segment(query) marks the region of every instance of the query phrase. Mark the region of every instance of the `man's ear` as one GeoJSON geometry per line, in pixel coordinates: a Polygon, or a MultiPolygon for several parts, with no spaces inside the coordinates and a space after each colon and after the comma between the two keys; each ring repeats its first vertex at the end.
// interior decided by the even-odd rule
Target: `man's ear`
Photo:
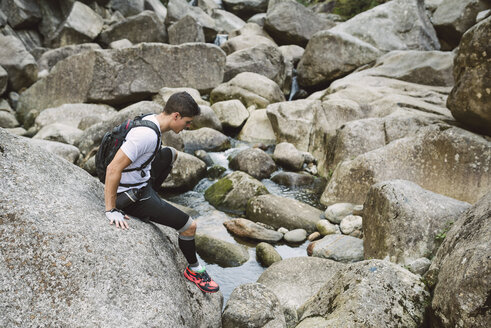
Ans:
{"type": "Polygon", "coordinates": [[[180,114],[177,112],[175,112],[172,114],[175,121],[176,120],[180,117],[180,114]]]}

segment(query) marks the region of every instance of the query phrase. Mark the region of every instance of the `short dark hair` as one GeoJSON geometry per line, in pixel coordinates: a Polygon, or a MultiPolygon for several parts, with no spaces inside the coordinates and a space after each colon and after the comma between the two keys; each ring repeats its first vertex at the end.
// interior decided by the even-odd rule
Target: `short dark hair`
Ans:
{"type": "Polygon", "coordinates": [[[171,95],[167,101],[163,111],[167,114],[171,114],[177,112],[183,117],[192,117],[196,116],[200,114],[200,108],[196,102],[189,93],[184,91],[182,92],[178,92],[171,95]]]}

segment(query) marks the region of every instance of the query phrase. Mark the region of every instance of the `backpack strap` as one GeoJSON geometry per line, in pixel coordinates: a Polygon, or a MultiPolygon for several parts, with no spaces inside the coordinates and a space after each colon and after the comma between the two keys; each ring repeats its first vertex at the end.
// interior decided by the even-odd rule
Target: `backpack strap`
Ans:
{"type": "MultiPolygon", "coordinates": [[[[140,127],[147,127],[152,129],[156,133],[157,137],[157,142],[156,147],[151,157],[144,162],[143,164],[136,168],[124,169],[123,172],[139,171],[143,171],[143,169],[149,165],[154,159],[161,146],[161,135],[159,127],[151,121],[141,119],[144,117],[153,114],[145,114],[147,115],[138,116],[134,119],[133,124],[131,128],[140,127]]],[[[142,182],[135,184],[120,184],[121,186],[128,187],[139,185],[144,182],[142,182]]]]}

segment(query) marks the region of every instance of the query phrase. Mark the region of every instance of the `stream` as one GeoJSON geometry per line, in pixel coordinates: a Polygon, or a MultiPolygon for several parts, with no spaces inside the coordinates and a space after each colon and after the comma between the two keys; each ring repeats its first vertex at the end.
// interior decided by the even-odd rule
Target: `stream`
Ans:
{"type": "MultiPolygon", "coordinates": [[[[210,276],[220,285],[220,289],[224,297],[224,306],[234,289],[240,285],[256,281],[266,268],[256,261],[256,245],[260,242],[232,236],[223,225],[224,221],[238,217],[234,214],[218,211],[204,199],[204,191],[219,179],[211,180],[205,176],[192,190],[178,195],[174,194],[162,193],[163,197],[170,201],[193,209],[200,213],[195,219],[198,224],[198,233],[207,233],[226,241],[244,245],[248,248],[250,257],[248,261],[239,267],[223,268],[216,264],[210,263],[198,256],[200,263],[204,263],[210,276]]],[[[320,209],[325,209],[319,202],[320,195],[308,189],[292,188],[277,184],[269,179],[260,180],[271,194],[277,195],[298,200],[320,209]]],[[[208,152],[215,164],[223,167],[227,170],[221,175],[223,177],[233,172],[228,165],[228,157],[251,146],[231,138],[233,148],[220,152],[208,152]]],[[[307,256],[306,248],[309,242],[305,241],[301,244],[292,245],[281,242],[273,245],[283,259],[292,257],[307,256]]],[[[279,166],[272,176],[282,171],[279,166]]],[[[268,150],[267,153],[271,154],[273,150],[268,150]]]]}

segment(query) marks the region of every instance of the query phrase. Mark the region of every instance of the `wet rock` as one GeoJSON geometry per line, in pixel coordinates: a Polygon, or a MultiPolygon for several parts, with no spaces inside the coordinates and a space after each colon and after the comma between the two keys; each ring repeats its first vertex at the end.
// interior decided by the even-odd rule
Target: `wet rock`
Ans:
{"type": "Polygon", "coordinates": [[[285,101],[284,95],[278,85],[273,81],[266,77],[256,73],[248,72],[244,72],[237,75],[229,81],[221,84],[211,91],[210,98],[211,102],[214,103],[225,100],[238,99],[247,107],[254,105],[258,108],[266,108],[271,103],[285,101]]]}
{"type": "Polygon", "coordinates": [[[101,43],[108,45],[112,42],[125,38],[134,44],[145,42],[158,42],[163,43],[167,42],[168,37],[167,35],[167,31],[164,25],[154,12],[146,10],[134,16],[131,16],[122,21],[110,26],[101,33],[99,38],[101,43]]]}
{"type": "Polygon", "coordinates": [[[348,265],[342,269],[320,289],[318,293],[303,305],[299,310],[300,324],[296,327],[339,327],[343,326],[390,327],[420,327],[423,321],[423,317],[426,305],[430,297],[419,277],[400,267],[389,262],[377,260],[372,260],[348,265]],[[367,308],[366,304],[372,304],[367,308]]]}
{"type": "Polygon", "coordinates": [[[350,203],[337,203],[327,207],[325,211],[325,217],[331,222],[337,224],[341,223],[342,219],[347,216],[353,214],[355,207],[355,205],[350,203]]]}
{"type": "Polygon", "coordinates": [[[240,171],[236,171],[221,179],[207,189],[204,194],[206,200],[216,208],[228,211],[241,213],[245,211],[248,200],[252,197],[259,195],[267,194],[268,192],[262,183],[245,173],[240,171]]]}
{"type": "Polygon", "coordinates": [[[0,287],[2,304],[12,304],[10,311],[2,311],[2,326],[57,326],[110,325],[125,326],[180,326],[199,327],[198,323],[215,327],[220,325],[223,297],[220,293],[206,296],[193,284],[189,282],[181,275],[187,263],[178,246],[176,233],[174,229],[131,219],[129,231],[122,231],[112,228],[104,216],[103,184],[80,168],[41,148],[32,146],[23,138],[13,136],[0,129],[0,171],[8,173],[0,181],[2,236],[0,240],[2,262],[10,264],[0,266],[2,281],[0,287]],[[128,306],[140,314],[127,316],[124,306],[128,306]],[[41,279],[46,289],[31,288],[39,285],[41,279]],[[197,300],[201,303],[192,307],[187,306],[197,300]],[[25,300],[33,306],[21,306],[25,300]]]}
{"type": "Polygon", "coordinates": [[[461,215],[448,232],[434,259],[430,268],[424,278],[433,292],[431,307],[430,324],[442,327],[486,327],[490,321],[491,315],[488,309],[489,299],[491,268],[489,264],[491,244],[491,222],[490,218],[491,196],[489,192],[473,206],[461,215]]]}
{"type": "Polygon", "coordinates": [[[488,17],[465,33],[463,37],[456,57],[454,71],[454,76],[456,83],[449,96],[447,101],[447,105],[455,118],[470,128],[484,134],[491,135],[489,127],[491,126],[491,114],[488,109],[491,101],[491,91],[490,87],[491,83],[489,61],[489,40],[491,37],[491,17],[488,17]]]}
{"type": "Polygon", "coordinates": [[[345,263],[361,261],[364,259],[363,240],[354,237],[336,234],[330,234],[315,242],[312,251],[312,256],[330,259],[345,263]]]}
{"type": "Polygon", "coordinates": [[[225,61],[225,55],[222,50],[213,45],[195,43],[176,46],[153,43],[143,43],[134,47],[118,50],[91,51],[75,56],[70,57],[58,63],[47,77],[39,81],[21,94],[18,111],[21,117],[25,116],[31,109],[55,107],[65,103],[87,102],[115,104],[147,98],[150,94],[158,92],[164,84],[170,87],[178,87],[185,86],[195,88],[199,90],[211,89],[216,86],[222,81],[225,61]],[[181,72],[178,76],[172,72],[177,69],[181,72]]]}
{"type": "Polygon", "coordinates": [[[319,220],[316,224],[316,228],[321,235],[322,236],[324,236],[332,234],[340,233],[338,227],[327,220],[321,219],[323,220],[319,220]]]}
{"type": "Polygon", "coordinates": [[[388,257],[391,262],[407,264],[421,257],[431,258],[435,254],[440,243],[438,237],[444,230],[448,229],[448,225],[456,221],[460,214],[468,208],[469,204],[425,190],[416,184],[408,181],[400,180],[392,180],[383,182],[373,185],[367,195],[364,205],[364,220],[363,224],[365,257],[383,259],[388,257]]]}
{"type": "Polygon", "coordinates": [[[230,148],[230,141],[227,136],[220,132],[210,128],[205,127],[197,130],[186,130],[181,133],[184,144],[185,150],[189,152],[193,152],[200,149],[207,151],[222,151],[230,148]]]}
{"type": "Polygon", "coordinates": [[[60,123],[53,123],[48,125],[47,125],[40,129],[33,138],[36,139],[42,139],[47,140],[56,141],[72,145],[78,140],[83,133],[83,131],[75,127],[74,127],[60,123]]]}
{"type": "Polygon", "coordinates": [[[320,110],[321,102],[317,100],[302,99],[286,102],[280,102],[267,106],[267,114],[279,142],[287,142],[293,144],[299,151],[307,151],[309,146],[309,138],[314,121],[315,112],[320,110]]]}
{"type": "Polygon", "coordinates": [[[208,106],[203,105],[199,106],[201,111],[199,116],[194,117],[189,129],[196,130],[204,127],[220,131],[222,131],[222,125],[218,117],[213,109],[208,106]]]}
{"type": "Polygon", "coordinates": [[[256,247],[256,258],[259,263],[265,267],[269,267],[275,263],[280,262],[282,259],[281,255],[279,254],[273,246],[265,242],[260,242],[256,247]]]}
{"type": "Polygon", "coordinates": [[[7,19],[10,26],[15,29],[21,29],[26,28],[33,27],[42,19],[41,11],[36,1],[32,0],[25,0],[21,1],[11,0],[6,0],[1,2],[0,8],[4,14],[7,19]]]}
{"type": "Polygon", "coordinates": [[[293,1],[284,1],[269,7],[267,12],[264,27],[277,43],[282,45],[287,44],[295,44],[302,47],[306,46],[308,42],[316,32],[333,27],[334,23],[329,21],[323,17],[314,13],[303,5],[293,1]]]}
{"type": "Polygon", "coordinates": [[[238,100],[229,100],[215,103],[210,107],[213,109],[222,125],[226,127],[237,128],[241,126],[249,117],[249,112],[242,103],[238,100]]]}
{"type": "Polygon", "coordinates": [[[283,314],[283,310],[276,296],[267,288],[263,285],[258,283],[248,283],[235,288],[226,304],[222,317],[222,328],[268,327],[275,328],[286,327],[285,319],[283,314]]]}
{"type": "Polygon", "coordinates": [[[54,123],[60,123],[77,128],[83,119],[89,117],[95,117],[97,122],[100,122],[111,118],[117,113],[115,109],[107,105],[89,104],[65,104],[60,106],[46,109],[40,112],[35,121],[35,125],[40,128],[41,128],[54,123]]]}
{"type": "Polygon", "coordinates": [[[304,242],[307,238],[307,232],[303,229],[294,229],[285,234],[284,237],[285,241],[289,243],[300,243],[304,242]]]}
{"type": "Polygon", "coordinates": [[[246,23],[242,19],[230,12],[220,9],[216,9],[212,12],[211,16],[215,21],[216,28],[219,33],[223,33],[228,34],[235,30],[242,28],[246,23]]]}
{"type": "Polygon", "coordinates": [[[237,218],[224,222],[225,226],[229,232],[236,236],[248,238],[256,240],[264,241],[269,242],[278,242],[283,238],[283,234],[277,231],[264,228],[264,227],[252,221],[245,219],[241,218],[237,218]]]}
{"type": "Polygon", "coordinates": [[[345,201],[355,203],[363,203],[371,185],[385,180],[398,179],[408,180],[416,183],[425,189],[453,198],[471,203],[475,202],[488,190],[491,183],[491,177],[487,172],[487,168],[491,165],[490,146],[491,142],[480,136],[459,128],[441,124],[429,127],[415,136],[396,140],[386,146],[358,156],[350,161],[345,161],[338,165],[321,198],[321,203],[328,205],[333,203],[345,201]],[[389,162],[380,159],[384,158],[391,158],[389,162]]]}
{"type": "Polygon", "coordinates": [[[247,173],[253,177],[259,180],[269,178],[272,173],[276,170],[276,166],[274,162],[271,157],[267,153],[260,149],[256,148],[249,148],[239,152],[236,156],[233,157],[229,164],[229,167],[234,170],[238,170],[243,171],[247,173]]]}
{"type": "Polygon", "coordinates": [[[249,255],[247,248],[245,246],[225,241],[206,234],[197,233],[195,237],[196,247],[198,254],[209,263],[215,263],[223,267],[237,267],[248,261],[249,255]]]}
{"type": "Polygon", "coordinates": [[[172,168],[171,172],[162,185],[162,188],[167,189],[187,190],[191,189],[205,176],[206,172],[206,164],[202,161],[194,156],[188,154],[183,152],[178,152],[178,156],[172,168]]]}
{"type": "Polygon", "coordinates": [[[271,180],[276,183],[279,184],[291,187],[306,187],[311,186],[315,183],[316,179],[314,176],[305,173],[287,172],[282,171],[278,173],[271,177],[271,180]]]}
{"type": "Polygon", "coordinates": [[[56,48],[74,44],[86,43],[95,39],[101,31],[104,23],[102,17],[100,16],[89,7],[81,2],[75,1],[68,15],[62,24],[58,28],[50,42],[52,48],[56,48]]]}
{"type": "Polygon", "coordinates": [[[6,36],[0,35],[0,65],[8,72],[8,85],[10,89],[17,91],[29,86],[37,80],[38,68],[34,58],[27,51],[23,44],[16,38],[12,36],[6,36]]]}
{"type": "Polygon", "coordinates": [[[39,71],[45,70],[49,71],[60,61],[70,56],[79,54],[88,51],[94,50],[98,50],[103,49],[96,43],[86,43],[84,44],[70,45],[54,49],[50,49],[43,53],[37,61],[39,71]]]}
{"type": "Polygon", "coordinates": [[[353,215],[349,215],[345,217],[344,217],[341,222],[339,227],[342,233],[348,235],[350,235],[356,231],[361,231],[362,229],[362,221],[363,221],[361,216],[353,215]]]}
{"type": "Polygon", "coordinates": [[[56,155],[72,163],[76,163],[80,155],[80,151],[75,146],[60,142],[56,141],[46,140],[34,138],[29,138],[31,139],[27,139],[29,144],[39,147],[43,148],[44,150],[56,155]]]}
{"type": "Polygon", "coordinates": [[[257,281],[273,291],[278,298],[283,307],[288,327],[295,327],[298,322],[297,311],[307,300],[318,292],[321,287],[335,277],[338,273],[345,265],[340,263],[325,259],[308,257],[297,257],[285,259],[280,262],[273,265],[263,272],[257,281]]]}
{"type": "Polygon", "coordinates": [[[205,38],[202,26],[191,16],[185,16],[168,28],[169,43],[175,45],[190,42],[205,42],[205,38]]]}
{"type": "Polygon", "coordinates": [[[448,1],[442,1],[433,14],[431,21],[437,32],[439,37],[442,41],[442,46],[447,50],[451,50],[459,45],[459,42],[463,34],[476,23],[476,17],[479,12],[486,9],[490,9],[491,5],[483,0],[465,0],[461,1],[453,0],[448,1]]]}
{"type": "Polygon", "coordinates": [[[204,162],[205,162],[207,166],[212,166],[214,163],[211,157],[206,151],[202,150],[198,150],[194,152],[194,155],[204,162]]]}
{"type": "Polygon", "coordinates": [[[238,139],[244,141],[252,143],[256,143],[258,142],[268,144],[274,144],[276,141],[276,137],[274,133],[273,129],[267,115],[266,109],[261,109],[259,110],[253,110],[247,120],[238,136],[238,139]]]}
{"type": "Polygon", "coordinates": [[[294,229],[301,228],[310,233],[316,230],[316,224],[320,219],[321,211],[311,206],[294,199],[282,197],[274,195],[262,195],[250,199],[247,204],[246,214],[246,218],[255,222],[261,222],[272,226],[277,229],[283,227],[290,229],[294,229]]]}
{"type": "Polygon", "coordinates": [[[286,168],[294,171],[298,171],[302,168],[304,161],[302,154],[297,150],[293,144],[285,142],[283,142],[276,145],[273,155],[273,158],[276,163],[286,168]]]}

